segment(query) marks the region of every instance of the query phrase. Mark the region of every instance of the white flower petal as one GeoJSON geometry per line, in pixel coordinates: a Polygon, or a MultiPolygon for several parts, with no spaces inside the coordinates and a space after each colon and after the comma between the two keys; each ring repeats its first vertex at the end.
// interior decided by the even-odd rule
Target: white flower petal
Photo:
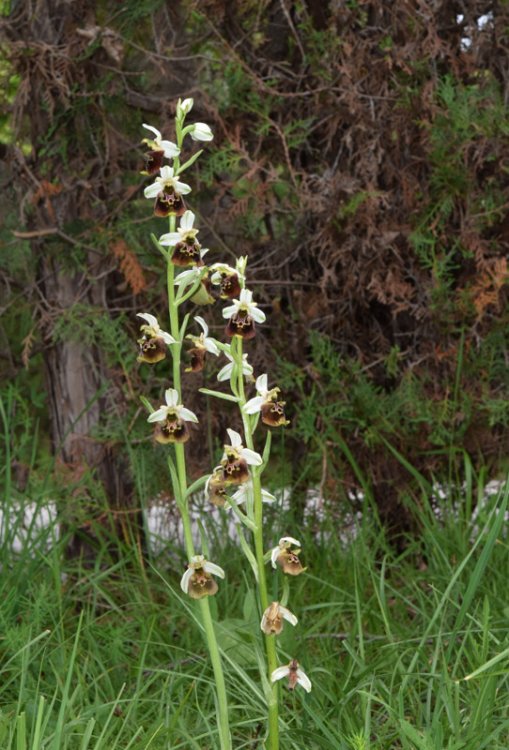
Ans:
{"type": "Polygon", "coordinates": [[[179,99],[177,106],[177,112],[182,114],[187,115],[191,110],[195,101],[191,98],[186,98],[181,103],[179,99]]]}
{"type": "Polygon", "coordinates": [[[155,198],[161,191],[161,185],[158,181],[151,184],[144,188],[144,197],[148,199],[155,198]]]}
{"type": "Polygon", "coordinates": [[[205,348],[208,352],[217,356],[221,353],[214,339],[210,338],[205,338],[203,342],[205,348]]]}
{"type": "Polygon", "coordinates": [[[272,548],[271,555],[271,563],[273,568],[277,568],[277,559],[281,552],[281,550],[279,546],[272,548]]]}
{"type": "Polygon", "coordinates": [[[190,421],[196,423],[199,421],[196,415],[190,410],[182,406],[178,411],[178,417],[186,421],[190,421]]]}
{"type": "Polygon", "coordinates": [[[205,337],[207,337],[208,336],[209,328],[205,320],[200,316],[195,316],[194,319],[199,325],[202,329],[205,337]]]}
{"type": "Polygon", "coordinates": [[[296,616],[292,613],[285,607],[281,605],[280,604],[279,609],[279,610],[283,617],[287,621],[294,626],[296,626],[298,622],[298,620],[296,616]]]}
{"type": "Polygon", "coordinates": [[[233,369],[233,363],[228,363],[218,372],[217,377],[218,382],[222,382],[230,379],[233,369]]]}
{"type": "Polygon", "coordinates": [[[189,585],[191,578],[194,573],[194,569],[191,567],[186,570],[181,579],[180,584],[182,591],[187,594],[188,592],[189,585]]]}
{"type": "Polygon", "coordinates": [[[186,231],[192,229],[194,224],[195,214],[190,210],[186,210],[182,216],[180,222],[180,228],[186,231]]]}
{"type": "Polygon", "coordinates": [[[169,333],[162,331],[161,330],[160,335],[161,337],[167,345],[175,344],[178,343],[169,333]]]}
{"type": "Polygon", "coordinates": [[[298,668],[296,672],[297,678],[297,682],[309,693],[312,688],[312,684],[310,680],[302,669],[298,668]]]}
{"type": "Polygon", "coordinates": [[[147,421],[151,423],[156,422],[162,421],[166,420],[168,412],[167,411],[167,407],[161,406],[159,409],[151,413],[148,418],[147,421]]]}
{"type": "Polygon", "coordinates": [[[142,127],[152,132],[156,137],[156,142],[160,140],[162,136],[160,131],[158,130],[154,127],[150,125],[146,124],[142,124],[142,127]]]}
{"type": "Polygon", "coordinates": [[[223,309],[222,314],[223,318],[228,319],[226,318],[230,318],[237,313],[239,309],[239,305],[238,301],[235,300],[232,305],[229,306],[223,309]]]}
{"type": "Polygon", "coordinates": [[[227,432],[230,439],[231,445],[232,447],[237,448],[241,448],[242,446],[242,440],[241,435],[237,432],[229,428],[227,428],[227,432]]]}
{"type": "Polygon", "coordinates": [[[267,389],[268,383],[268,376],[264,373],[257,377],[255,385],[257,391],[261,394],[265,395],[267,393],[268,387],[267,389]]]}
{"type": "Polygon", "coordinates": [[[256,307],[251,306],[249,310],[249,313],[255,322],[260,323],[260,324],[265,322],[266,320],[266,316],[264,312],[258,308],[256,307]]]}
{"type": "Polygon", "coordinates": [[[194,124],[193,128],[190,132],[191,138],[198,141],[211,141],[213,138],[213,134],[211,128],[205,123],[198,122],[194,124]]]}
{"type": "Polygon", "coordinates": [[[261,408],[265,401],[264,397],[258,396],[251,399],[247,402],[243,408],[244,413],[251,415],[260,412],[261,408]]]}
{"type": "Polygon", "coordinates": [[[199,554],[201,555],[196,555],[191,557],[191,563],[195,565],[195,567],[203,567],[203,564],[206,560],[204,556],[204,555],[199,554]]]}
{"type": "Polygon", "coordinates": [[[218,565],[208,561],[203,564],[203,570],[207,573],[214,575],[223,579],[225,578],[225,574],[223,569],[218,565]]]}
{"type": "Polygon", "coordinates": [[[301,545],[299,541],[292,537],[287,536],[285,537],[280,538],[279,543],[280,546],[286,544],[284,543],[288,543],[296,547],[301,548],[302,545],[301,545]]]}
{"type": "Polygon", "coordinates": [[[189,194],[192,190],[190,186],[177,180],[174,180],[174,185],[175,189],[179,194],[184,195],[189,194]]]}
{"type": "Polygon", "coordinates": [[[174,158],[180,154],[180,149],[172,142],[165,140],[161,140],[158,144],[164,151],[164,156],[167,158],[174,158]]]}
{"type": "Polygon", "coordinates": [[[271,682],[275,682],[286,677],[290,674],[290,670],[288,666],[282,666],[284,667],[279,667],[274,670],[271,675],[271,682]]]}
{"type": "Polygon", "coordinates": [[[240,303],[244,305],[249,306],[252,304],[252,291],[246,288],[245,288],[241,290],[240,297],[240,303]]]}
{"type": "Polygon", "coordinates": [[[167,182],[171,183],[173,180],[174,175],[174,171],[172,167],[165,165],[160,170],[160,178],[162,182],[167,182]]]}
{"type": "Polygon", "coordinates": [[[242,504],[247,500],[249,492],[248,483],[241,485],[231,497],[231,498],[237,505],[242,504]]]}
{"type": "Polygon", "coordinates": [[[166,404],[170,407],[176,407],[178,403],[179,395],[177,389],[170,388],[165,391],[165,396],[166,404]]]}
{"type": "Polygon", "coordinates": [[[263,489],[262,490],[262,502],[267,503],[272,503],[276,501],[276,497],[267,491],[263,489]]]}
{"type": "Polygon", "coordinates": [[[137,316],[145,320],[151,327],[157,331],[159,329],[159,325],[156,317],[148,313],[137,313],[137,316]]]}
{"type": "Polygon", "coordinates": [[[263,459],[259,454],[252,450],[247,448],[242,448],[240,452],[243,459],[244,458],[249,465],[259,466],[263,463],[263,459]]]}
{"type": "Polygon", "coordinates": [[[160,245],[167,246],[173,246],[177,244],[177,243],[181,241],[181,235],[177,232],[172,232],[164,234],[160,237],[158,241],[160,245]]]}

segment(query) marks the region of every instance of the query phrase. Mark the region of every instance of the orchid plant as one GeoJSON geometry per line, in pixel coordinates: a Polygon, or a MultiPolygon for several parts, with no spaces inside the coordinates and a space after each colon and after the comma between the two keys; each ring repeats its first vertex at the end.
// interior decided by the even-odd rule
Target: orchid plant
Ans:
{"type": "Polygon", "coordinates": [[[287,576],[298,576],[306,570],[300,560],[300,542],[286,535],[271,549],[264,548],[263,505],[276,499],[262,487],[262,476],[270,457],[271,431],[288,425],[278,387],[269,387],[269,376],[265,372],[254,379],[254,371],[242,346],[256,335],[256,327],[265,323],[266,317],[246,284],[247,257],[239,257],[234,267],[217,261],[207,268],[203,259],[208,250],[201,247],[193,213],[183,199],[193,190],[181,177],[201,154],[201,149],[181,163],[184,141],[188,134],[193,141],[210,142],[214,135],[206,123],[185,124],[194,101],[189,98],[177,102],[175,122],[176,143],[164,139],[160,131],[151,125],[143,125],[154,137],[143,141],[148,148],[145,173],[155,180],[143,190],[145,197],[154,201],[154,215],[169,218],[168,232],[151,238],[166,262],[169,332],[163,331],[155,314],[144,312],[137,315],[144,321],[140,330],[138,362],[154,365],[171,356],[171,382],[164,395],[166,403],[155,409],[142,398],[149,411],[148,422],[154,425],[154,440],[166,450],[174,497],[182,517],[188,566],[181,576],[180,586],[184,594],[197,601],[215,680],[218,711],[218,731],[222,750],[232,750],[225,679],[209,598],[221,591],[216,578],[224,579],[227,574],[217,563],[209,561],[206,541],[202,539],[203,552],[196,551],[188,508],[194,491],[203,486],[211,503],[235,514],[241,547],[252,569],[259,596],[260,629],[264,633],[267,667],[261,676],[267,700],[268,714],[267,749],[279,749],[278,704],[278,681],[286,677],[291,691],[299,684],[309,693],[311,682],[294,658],[285,666],[279,665],[276,640],[286,622],[296,627],[298,619],[288,608],[289,584],[285,578],[281,601],[269,601],[267,577],[272,568],[287,576]],[[224,356],[226,361],[217,374],[218,383],[229,383],[230,392],[200,388],[203,393],[236,404],[242,422],[243,435],[229,427],[220,464],[189,487],[186,465],[185,444],[197,434],[198,417],[182,403],[183,348],[187,341],[190,366],[184,369],[191,375],[203,369],[206,358],[224,356]],[[189,313],[181,319],[181,306],[186,302],[209,303],[226,299],[230,303],[222,310],[227,341],[222,342],[210,336],[208,323],[199,314],[193,318],[200,333],[188,333],[189,313]],[[254,449],[260,435],[259,423],[267,430],[262,453],[254,449]],[[256,394],[245,397],[254,382],[256,394]]]}

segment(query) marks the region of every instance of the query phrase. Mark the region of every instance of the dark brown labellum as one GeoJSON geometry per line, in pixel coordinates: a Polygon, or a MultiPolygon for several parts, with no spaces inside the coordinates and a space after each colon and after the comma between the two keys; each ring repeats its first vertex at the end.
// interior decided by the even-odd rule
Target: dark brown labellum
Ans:
{"type": "Polygon", "coordinates": [[[237,335],[247,340],[252,339],[255,335],[255,324],[253,318],[245,311],[241,310],[230,318],[225,330],[226,334],[231,337],[237,335]]]}
{"type": "Polygon", "coordinates": [[[181,195],[177,193],[172,189],[162,191],[157,197],[154,206],[154,215],[161,217],[165,217],[173,214],[177,216],[181,216],[185,212],[186,208],[184,201],[181,195]]]}
{"type": "Polygon", "coordinates": [[[211,575],[206,573],[201,569],[197,569],[190,579],[188,587],[188,593],[191,598],[198,599],[208,596],[214,595],[218,590],[218,585],[211,575]]]}
{"type": "Polygon", "coordinates": [[[180,242],[175,245],[172,257],[172,263],[177,266],[181,267],[196,266],[203,266],[204,264],[201,257],[200,244],[192,240],[189,240],[185,242],[180,242]]]}
{"type": "Polygon", "coordinates": [[[235,484],[242,484],[248,481],[249,477],[248,465],[244,459],[233,456],[229,456],[222,462],[223,472],[223,479],[226,483],[235,484]]]}
{"type": "Polygon", "coordinates": [[[220,297],[223,299],[231,299],[240,297],[241,289],[238,276],[237,274],[222,274],[219,290],[220,297]]]}
{"type": "Polygon", "coordinates": [[[190,437],[189,430],[185,421],[176,417],[176,416],[169,415],[165,422],[157,422],[155,428],[154,437],[156,441],[162,444],[175,443],[184,443],[188,441],[190,437]]]}
{"type": "Polygon", "coordinates": [[[150,175],[151,175],[159,171],[162,165],[164,156],[164,151],[160,150],[152,150],[145,155],[146,169],[144,173],[150,175]]]}
{"type": "Polygon", "coordinates": [[[137,362],[144,362],[154,364],[161,361],[166,358],[167,350],[167,346],[163,339],[143,336],[142,338],[138,340],[139,348],[139,354],[137,358],[137,362]]]}
{"type": "Polygon", "coordinates": [[[197,372],[202,371],[204,367],[206,350],[200,347],[197,347],[189,349],[188,354],[190,358],[190,366],[186,368],[185,372],[197,372]]]}
{"type": "Polygon", "coordinates": [[[285,417],[284,408],[285,402],[281,401],[270,401],[263,404],[261,408],[261,419],[264,424],[274,427],[284,426],[290,423],[285,417]]]}

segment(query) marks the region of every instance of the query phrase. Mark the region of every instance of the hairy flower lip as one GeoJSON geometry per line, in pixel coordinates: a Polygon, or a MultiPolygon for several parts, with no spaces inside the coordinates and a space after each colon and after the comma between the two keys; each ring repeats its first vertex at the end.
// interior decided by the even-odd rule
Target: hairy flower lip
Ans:
{"type": "Polygon", "coordinates": [[[296,659],[292,659],[288,665],[279,667],[274,670],[271,675],[271,682],[273,683],[288,676],[288,687],[290,690],[294,690],[297,684],[300,684],[306,692],[310,692],[312,688],[312,683],[304,671],[300,668],[299,663],[296,659]]]}

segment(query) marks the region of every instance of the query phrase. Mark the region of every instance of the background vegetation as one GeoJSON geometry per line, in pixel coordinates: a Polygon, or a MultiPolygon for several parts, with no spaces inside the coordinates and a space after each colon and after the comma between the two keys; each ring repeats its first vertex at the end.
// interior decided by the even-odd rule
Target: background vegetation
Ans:
{"type": "MultiPolygon", "coordinates": [[[[11,558],[14,527],[2,540],[0,743],[13,748],[50,748],[214,747],[212,691],[196,711],[196,688],[211,678],[172,578],[160,580],[143,559],[142,506],[156,496],[171,505],[162,456],[151,443],[137,395],[142,389],[156,401],[168,383],[164,363],[149,370],[136,365],[137,311],[162,311],[164,293],[158,258],[147,237],[162,230],[143,196],[141,124],[146,121],[168,133],[178,97],[194,96],[196,117],[211,124],[216,137],[194,176],[194,202],[212,261],[249,254],[251,279],[269,319],[250,348],[257,370],[274,373],[284,390],[291,427],[277,444],[273,486],[291,485],[294,520],[303,519],[305,490],[315,486],[332,515],[369,508],[357,539],[347,550],[316,520],[324,545],[312,544],[309,559],[315,586],[302,591],[313,692],[307,703],[288,701],[285,731],[292,747],[480,750],[508,746],[505,659],[507,552],[498,514],[488,505],[477,520],[470,518],[488,479],[506,475],[509,430],[507,280],[509,235],[508,86],[509,4],[503,0],[418,0],[322,2],[318,0],[127,0],[123,1],[5,0],[0,5],[1,149],[0,264],[0,413],[3,429],[1,470],[8,510],[16,500],[56,501],[64,523],[61,540],[51,553],[11,558]],[[494,659],[495,663],[468,682],[456,682],[494,659]],[[437,485],[447,487],[448,504],[438,496],[437,485]],[[161,620],[161,602],[173,604],[161,620]]],[[[257,747],[257,724],[244,721],[261,710],[241,625],[252,617],[249,588],[240,575],[226,594],[244,614],[225,635],[224,650],[245,645],[246,662],[230,668],[240,746],[257,747]]],[[[216,380],[213,370],[184,379],[186,402],[207,425],[207,456],[196,440],[190,468],[196,476],[211,466],[231,416],[212,412],[195,390],[216,380]]],[[[214,334],[222,329],[220,310],[206,309],[214,334]]]]}

